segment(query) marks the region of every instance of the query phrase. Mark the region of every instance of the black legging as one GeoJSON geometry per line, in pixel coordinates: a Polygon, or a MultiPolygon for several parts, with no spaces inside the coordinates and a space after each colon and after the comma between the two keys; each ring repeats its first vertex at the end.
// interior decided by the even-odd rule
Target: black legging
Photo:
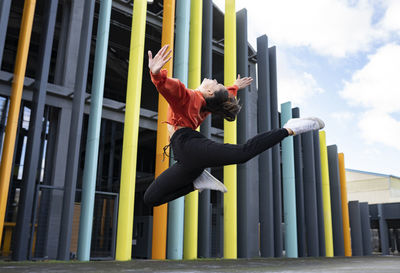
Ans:
{"type": "Polygon", "coordinates": [[[275,129],[271,131],[259,134],[249,140],[244,144],[229,144],[217,143],[205,137],[200,133],[190,128],[181,128],[174,133],[171,139],[171,145],[176,163],[166,170],[153,181],[144,194],[144,202],[150,206],[157,206],[173,200],[179,197],[187,194],[194,190],[193,182],[206,168],[226,165],[243,163],[278,143],[288,135],[287,129],[275,129]]]}

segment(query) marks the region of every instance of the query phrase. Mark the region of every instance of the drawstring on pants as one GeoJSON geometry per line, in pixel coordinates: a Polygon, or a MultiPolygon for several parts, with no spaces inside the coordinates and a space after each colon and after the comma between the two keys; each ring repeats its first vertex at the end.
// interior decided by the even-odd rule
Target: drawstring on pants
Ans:
{"type": "Polygon", "coordinates": [[[166,160],[165,159],[165,156],[170,157],[170,156],[167,152],[168,148],[170,148],[171,144],[171,143],[163,147],[163,157],[162,161],[166,160]]]}

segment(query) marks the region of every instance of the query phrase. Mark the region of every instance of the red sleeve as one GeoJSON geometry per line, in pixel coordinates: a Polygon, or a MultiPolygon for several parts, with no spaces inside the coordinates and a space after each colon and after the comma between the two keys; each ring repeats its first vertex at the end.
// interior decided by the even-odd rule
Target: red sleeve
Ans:
{"type": "Polygon", "coordinates": [[[180,105],[184,105],[190,100],[190,96],[189,91],[182,82],[177,79],[167,77],[167,70],[163,69],[158,74],[154,74],[150,71],[152,81],[156,87],[158,91],[167,101],[171,107],[180,105]]]}
{"type": "Polygon", "coordinates": [[[227,87],[228,93],[234,96],[237,96],[238,86],[235,85],[227,87]]]}

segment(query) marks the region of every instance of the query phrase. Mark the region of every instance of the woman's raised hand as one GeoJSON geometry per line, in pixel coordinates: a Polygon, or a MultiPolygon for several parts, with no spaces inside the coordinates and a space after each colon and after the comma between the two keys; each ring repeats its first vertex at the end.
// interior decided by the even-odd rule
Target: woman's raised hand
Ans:
{"type": "Polygon", "coordinates": [[[148,59],[149,57],[148,66],[149,68],[153,74],[158,74],[163,66],[171,59],[172,55],[170,56],[169,56],[172,51],[172,49],[168,50],[169,46],[170,45],[164,45],[158,52],[154,57],[153,59],[152,54],[152,53],[149,49],[148,54],[148,59]]]}
{"type": "Polygon", "coordinates": [[[239,73],[238,77],[235,82],[234,85],[238,86],[238,89],[241,89],[246,87],[251,84],[251,82],[254,80],[250,77],[247,77],[241,78],[239,73]]]}

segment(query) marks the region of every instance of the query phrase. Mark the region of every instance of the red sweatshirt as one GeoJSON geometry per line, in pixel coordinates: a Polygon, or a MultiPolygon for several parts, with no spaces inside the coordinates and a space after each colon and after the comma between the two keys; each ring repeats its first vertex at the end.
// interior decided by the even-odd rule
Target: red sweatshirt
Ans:
{"type": "MultiPolygon", "coordinates": [[[[160,94],[164,97],[169,104],[167,123],[171,125],[176,129],[178,126],[196,129],[211,112],[201,110],[206,106],[206,102],[201,92],[197,90],[193,90],[186,88],[184,84],[177,79],[167,77],[167,70],[162,69],[159,74],[154,74],[150,72],[152,81],[160,94]]],[[[226,88],[231,95],[236,96],[238,89],[237,85],[235,85],[226,88]]]]}

